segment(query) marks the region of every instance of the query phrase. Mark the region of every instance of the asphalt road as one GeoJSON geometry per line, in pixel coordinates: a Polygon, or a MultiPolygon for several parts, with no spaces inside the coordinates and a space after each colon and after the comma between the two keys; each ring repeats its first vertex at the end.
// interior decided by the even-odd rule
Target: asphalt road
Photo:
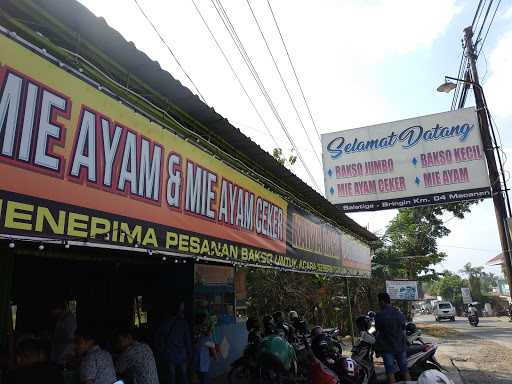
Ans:
{"type": "Polygon", "coordinates": [[[421,315],[414,318],[415,323],[420,323],[438,324],[444,327],[450,328],[469,336],[493,341],[505,347],[512,349],[512,323],[508,321],[508,318],[482,317],[480,319],[479,325],[476,327],[471,326],[466,317],[457,317],[455,322],[444,320],[438,323],[436,323],[434,317],[431,315],[421,315]]]}

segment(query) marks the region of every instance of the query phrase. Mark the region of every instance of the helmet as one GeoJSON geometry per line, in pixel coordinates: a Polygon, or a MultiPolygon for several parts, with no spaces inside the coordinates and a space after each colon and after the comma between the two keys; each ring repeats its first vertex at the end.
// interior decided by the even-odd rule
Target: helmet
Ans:
{"type": "Polygon", "coordinates": [[[298,319],[298,317],[299,317],[297,312],[295,311],[290,311],[288,315],[289,319],[289,320],[298,319]]]}
{"type": "Polygon", "coordinates": [[[412,322],[408,322],[406,325],[406,333],[408,336],[414,334],[417,330],[417,326],[412,322]]]}
{"type": "Polygon", "coordinates": [[[453,381],[451,380],[443,373],[434,369],[430,369],[423,372],[419,377],[417,383],[420,384],[453,384],[453,381]]]}
{"type": "Polygon", "coordinates": [[[339,375],[341,383],[354,384],[360,382],[361,377],[363,373],[361,366],[357,362],[351,358],[342,358],[339,364],[342,365],[336,370],[340,373],[339,375]]]}
{"type": "Polygon", "coordinates": [[[356,325],[358,329],[360,332],[367,331],[370,329],[371,325],[371,320],[369,316],[359,316],[356,320],[356,325]]]}
{"type": "Polygon", "coordinates": [[[314,337],[319,335],[323,333],[323,330],[321,326],[316,326],[312,328],[311,332],[311,336],[314,337]]]}
{"type": "Polygon", "coordinates": [[[371,320],[374,320],[376,315],[376,312],[372,311],[369,311],[367,315],[371,320]]]}

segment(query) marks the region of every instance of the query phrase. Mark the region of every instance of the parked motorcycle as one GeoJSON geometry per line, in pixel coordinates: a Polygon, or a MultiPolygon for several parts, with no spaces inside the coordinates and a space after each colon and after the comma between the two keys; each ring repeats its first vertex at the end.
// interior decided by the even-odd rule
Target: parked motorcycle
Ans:
{"type": "Polygon", "coordinates": [[[408,322],[406,325],[406,329],[407,345],[422,344],[422,345],[426,343],[422,336],[422,333],[413,322],[408,322]]]}
{"type": "MultiPolygon", "coordinates": [[[[408,343],[407,354],[407,365],[412,379],[417,379],[422,372],[429,369],[435,369],[443,372],[442,367],[435,357],[438,346],[434,343],[428,343],[421,337],[421,333],[413,322],[407,324],[406,331],[408,343]]],[[[353,355],[354,360],[358,362],[361,366],[366,367],[367,375],[367,381],[361,381],[361,383],[371,382],[372,369],[374,373],[372,352],[375,341],[371,342],[371,338],[375,339],[375,334],[372,319],[367,316],[356,320],[358,328],[362,327],[362,335],[366,335],[366,343],[360,343],[364,348],[365,344],[370,344],[371,350],[363,354],[363,357],[356,357],[353,355]]]]}
{"type": "Polygon", "coordinates": [[[243,356],[232,364],[230,372],[228,374],[228,383],[233,384],[251,383],[264,384],[270,383],[281,384],[287,382],[294,382],[298,371],[298,367],[297,356],[294,347],[279,335],[270,335],[263,338],[255,350],[250,353],[247,349],[243,356]]]}

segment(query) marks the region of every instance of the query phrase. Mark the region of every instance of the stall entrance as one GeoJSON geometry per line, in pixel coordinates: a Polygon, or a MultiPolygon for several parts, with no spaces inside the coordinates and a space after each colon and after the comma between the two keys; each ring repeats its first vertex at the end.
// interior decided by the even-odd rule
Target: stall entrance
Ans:
{"type": "Polygon", "coordinates": [[[185,305],[186,318],[191,322],[194,284],[194,263],[134,263],[82,261],[48,258],[37,256],[16,255],[14,279],[13,302],[15,310],[14,319],[16,334],[45,332],[52,329],[49,313],[50,306],[57,301],[66,301],[70,308],[76,315],[79,328],[83,324],[93,324],[102,329],[106,335],[116,329],[135,326],[140,329],[141,337],[148,339],[167,311],[182,301],[185,305]]]}

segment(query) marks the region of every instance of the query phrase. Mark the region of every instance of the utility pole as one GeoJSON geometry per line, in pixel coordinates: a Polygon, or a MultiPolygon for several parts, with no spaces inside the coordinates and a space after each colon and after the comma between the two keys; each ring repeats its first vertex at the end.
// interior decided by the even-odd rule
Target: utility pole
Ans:
{"type": "Polygon", "coordinates": [[[502,251],[505,261],[507,276],[510,292],[512,297],[512,265],[511,254],[509,246],[509,236],[507,233],[507,213],[504,199],[501,188],[501,180],[496,161],[493,142],[491,137],[487,109],[482,89],[480,85],[476,64],[476,55],[473,43],[473,31],[471,26],[464,29],[464,38],[467,56],[469,61],[471,80],[473,84],[473,89],[480,126],[480,131],[486,157],[490,180],[491,187],[500,240],[502,251]]]}

